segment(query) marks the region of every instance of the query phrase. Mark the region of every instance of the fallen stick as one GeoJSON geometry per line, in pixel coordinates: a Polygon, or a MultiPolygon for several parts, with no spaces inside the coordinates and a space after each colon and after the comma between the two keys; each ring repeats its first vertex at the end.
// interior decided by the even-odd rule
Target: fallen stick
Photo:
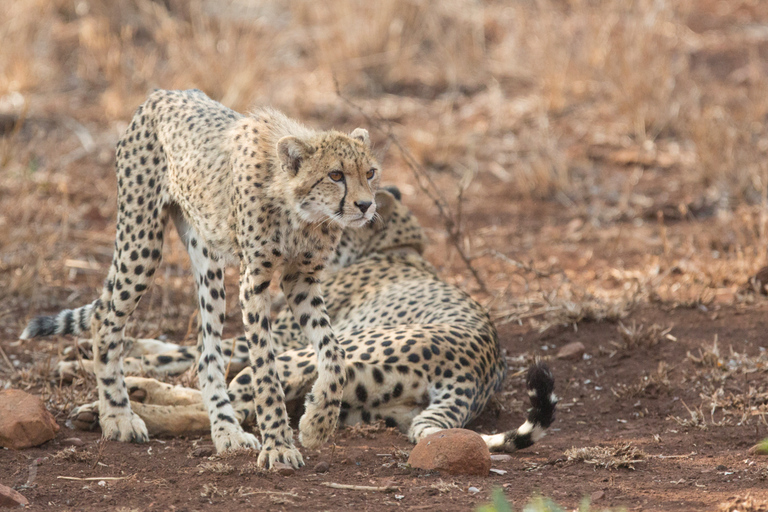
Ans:
{"type": "Polygon", "coordinates": [[[122,477],[88,477],[84,478],[67,476],[57,476],[57,479],[73,480],[80,481],[84,481],[117,480],[122,480],[132,478],[128,476],[122,477]]]}
{"type": "Polygon", "coordinates": [[[336,489],[367,491],[392,492],[397,490],[397,487],[393,486],[366,486],[345,484],[341,484],[330,482],[321,482],[321,485],[327,486],[336,489]]]}

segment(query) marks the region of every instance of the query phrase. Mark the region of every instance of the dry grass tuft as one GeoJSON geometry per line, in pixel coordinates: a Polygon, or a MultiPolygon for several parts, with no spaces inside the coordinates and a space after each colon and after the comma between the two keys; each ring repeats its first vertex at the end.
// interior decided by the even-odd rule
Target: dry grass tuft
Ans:
{"type": "Polygon", "coordinates": [[[674,337],[669,337],[672,327],[664,328],[658,324],[654,324],[646,329],[642,324],[638,326],[634,319],[629,326],[619,321],[618,331],[624,342],[622,348],[629,349],[640,347],[647,348],[654,347],[664,339],[674,339],[674,337]]]}
{"type": "Polygon", "coordinates": [[[578,448],[571,448],[565,452],[568,461],[583,462],[607,469],[625,468],[635,470],[634,464],[643,462],[648,456],[645,452],[634,446],[629,442],[621,442],[609,447],[599,447],[601,446],[578,448]]]}
{"type": "Polygon", "coordinates": [[[643,396],[656,396],[667,391],[671,388],[671,384],[669,376],[672,367],[664,361],[659,361],[656,371],[642,376],[638,383],[630,385],[621,383],[611,389],[612,393],[618,398],[622,399],[627,398],[635,398],[643,396]]]}

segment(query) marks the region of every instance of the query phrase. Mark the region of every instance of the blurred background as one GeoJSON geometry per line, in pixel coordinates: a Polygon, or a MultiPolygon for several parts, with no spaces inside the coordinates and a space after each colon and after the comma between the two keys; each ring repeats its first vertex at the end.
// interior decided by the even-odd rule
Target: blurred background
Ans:
{"type": "MultiPolygon", "coordinates": [[[[386,1],[340,0],[323,4],[307,0],[249,2],[245,0],[7,0],[0,18],[0,297],[9,335],[23,325],[22,312],[93,297],[111,255],[115,204],[114,145],[138,105],[153,88],[198,88],[236,111],[269,104],[318,128],[367,126],[385,169],[385,181],[401,186],[405,202],[419,214],[434,243],[428,254],[447,276],[487,302],[501,320],[537,319],[555,309],[569,318],[616,316],[630,305],[648,299],[687,304],[737,300],[738,290],[764,261],[766,196],[768,5],[757,0],[656,0],[386,1]]],[[[167,253],[162,298],[175,289],[174,278],[186,276],[186,260],[173,240],[167,253]]],[[[166,297],[166,319],[179,314],[166,297]]],[[[179,294],[191,288],[181,279],[179,294]]]]}

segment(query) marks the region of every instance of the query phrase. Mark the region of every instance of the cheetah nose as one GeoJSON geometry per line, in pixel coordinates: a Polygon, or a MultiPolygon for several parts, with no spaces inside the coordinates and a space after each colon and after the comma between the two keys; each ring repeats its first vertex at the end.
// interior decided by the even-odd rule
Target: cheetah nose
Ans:
{"type": "Polygon", "coordinates": [[[354,203],[359,209],[364,215],[372,204],[372,202],[370,201],[359,201],[361,202],[356,202],[354,203]]]}

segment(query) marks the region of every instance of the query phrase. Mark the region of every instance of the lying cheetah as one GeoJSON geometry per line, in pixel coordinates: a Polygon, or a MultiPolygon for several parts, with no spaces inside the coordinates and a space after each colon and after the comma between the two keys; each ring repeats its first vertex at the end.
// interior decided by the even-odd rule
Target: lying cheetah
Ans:
{"type": "MultiPolygon", "coordinates": [[[[506,365],[498,345],[496,331],[483,308],[463,292],[439,279],[433,267],[421,257],[425,241],[423,233],[414,216],[393,195],[400,196],[396,189],[378,190],[376,201],[380,218],[360,229],[346,229],[322,284],[335,331],[346,352],[346,385],[342,398],[341,423],[348,424],[381,420],[406,432],[413,443],[440,429],[464,426],[479,414],[505,377],[506,365]]],[[[176,435],[209,428],[199,391],[167,385],[154,379],[127,377],[131,397],[141,397],[144,403],[133,403],[134,411],[144,419],[151,434],[176,435]]],[[[282,310],[274,323],[273,340],[284,351],[277,356],[278,377],[282,381],[287,400],[301,399],[317,377],[317,360],[288,310],[282,310]]],[[[527,384],[533,408],[522,427],[502,434],[483,436],[491,450],[511,451],[532,445],[552,422],[556,402],[551,375],[544,365],[534,365],[529,372],[527,384]]],[[[196,350],[154,340],[136,340],[132,370],[178,374],[190,366],[196,350]]],[[[240,423],[254,420],[262,405],[255,403],[251,388],[252,370],[247,364],[246,337],[223,341],[231,368],[245,368],[230,382],[229,395],[240,423]]],[[[78,333],[87,328],[90,306],[34,320],[27,329],[30,336],[78,333]]],[[[96,403],[76,408],[70,416],[75,426],[85,429],[94,428],[100,405],[96,403]]],[[[73,373],[80,362],[66,360],[60,368],[63,373],[73,373]]]]}
{"type": "Polygon", "coordinates": [[[263,442],[257,464],[268,467],[278,460],[299,467],[304,461],[295,446],[284,403],[284,392],[277,376],[270,324],[268,287],[277,268],[282,270],[281,286],[294,316],[318,357],[318,378],[306,398],[306,410],[299,425],[301,443],[316,448],[334,432],[340,408],[345,375],[342,369],[345,354],[333,333],[320,286],[321,271],[337,245],[343,227],[368,224],[377,210],[373,199],[379,183],[379,166],[371,155],[368,132],[358,128],[348,136],[336,131],[316,132],[272,109],[260,109],[244,117],[196,91],[155,91],[138,110],[116,149],[118,208],[115,254],[101,297],[93,304],[91,330],[99,395],[100,423],[104,438],[123,441],[146,442],[148,438],[145,422],[131,411],[123,373],[124,328],[160,262],[164,228],[168,219],[172,219],[189,253],[198,290],[201,331],[198,344],[201,396],[211,422],[212,437],[218,452],[246,448],[259,448],[258,440],[238,423],[226,389],[224,359],[220,342],[226,304],[222,270],[228,260],[240,263],[240,299],[258,410],[257,418],[263,442]]]}

